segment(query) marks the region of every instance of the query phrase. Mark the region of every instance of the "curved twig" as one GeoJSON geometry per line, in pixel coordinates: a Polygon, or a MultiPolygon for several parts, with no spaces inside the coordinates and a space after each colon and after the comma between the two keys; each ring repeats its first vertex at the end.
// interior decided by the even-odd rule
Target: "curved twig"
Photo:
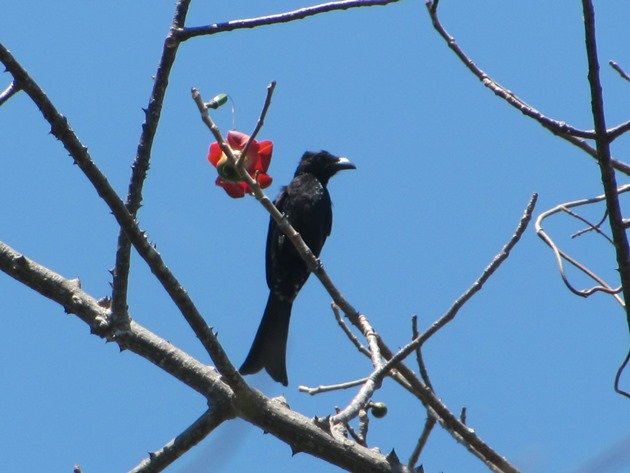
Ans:
{"type": "MultiPolygon", "coordinates": [[[[427,0],[426,4],[433,26],[449,47],[466,67],[481,81],[484,86],[491,90],[494,94],[503,99],[510,105],[525,115],[533,119],[550,132],[569,142],[584,151],[596,160],[598,159],[597,151],[583,139],[595,139],[597,133],[593,130],[580,130],[567,124],[563,121],[554,120],[546,116],[492,79],[489,75],[479,68],[472,59],[468,57],[458,45],[453,36],[449,34],[439,20],[437,12],[438,1],[427,0]]],[[[616,160],[611,159],[612,167],[630,176],[630,165],[616,160]]]]}
{"type": "MultiPolygon", "coordinates": [[[[619,304],[623,307],[625,306],[623,299],[618,294],[622,288],[614,289],[600,277],[560,249],[558,247],[553,240],[543,229],[542,224],[543,220],[559,212],[565,212],[574,215],[569,209],[581,206],[600,202],[606,199],[605,194],[591,198],[578,200],[561,204],[540,214],[536,220],[535,225],[535,230],[538,236],[551,248],[554,253],[559,270],[563,281],[569,290],[575,294],[582,297],[587,297],[597,292],[602,292],[613,295],[619,304]],[[587,289],[579,290],[572,285],[565,273],[562,261],[565,260],[600,285],[587,289]]],[[[630,190],[630,184],[622,186],[617,189],[617,193],[621,194],[630,190]]]]}

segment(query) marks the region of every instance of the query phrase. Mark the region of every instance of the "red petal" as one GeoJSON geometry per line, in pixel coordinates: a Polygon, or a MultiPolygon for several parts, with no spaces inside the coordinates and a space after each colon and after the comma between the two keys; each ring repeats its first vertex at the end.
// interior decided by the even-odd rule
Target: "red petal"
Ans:
{"type": "Polygon", "coordinates": [[[211,163],[215,168],[222,155],[222,152],[217,142],[211,144],[209,150],[207,158],[210,163],[211,163]]]}
{"type": "Polygon", "coordinates": [[[272,182],[272,177],[268,175],[263,173],[259,173],[257,177],[257,181],[261,188],[266,188],[270,186],[272,182]]]}
{"type": "Polygon", "coordinates": [[[228,143],[233,150],[240,150],[244,147],[248,140],[250,136],[235,130],[228,131],[227,139],[228,143]]]}
{"type": "Polygon", "coordinates": [[[258,143],[259,145],[258,153],[260,166],[256,168],[263,172],[267,171],[269,167],[273,150],[273,145],[272,141],[262,141],[258,143]]]}
{"type": "Polygon", "coordinates": [[[240,198],[244,197],[245,193],[245,191],[239,184],[229,183],[224,183],[223,187],[225,191],[230,197],[235,198],[240,198]]]}

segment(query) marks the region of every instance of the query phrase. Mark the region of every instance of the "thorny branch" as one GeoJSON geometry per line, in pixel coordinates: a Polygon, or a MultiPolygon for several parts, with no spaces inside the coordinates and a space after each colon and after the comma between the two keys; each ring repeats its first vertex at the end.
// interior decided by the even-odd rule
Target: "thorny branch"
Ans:
{"type": "MultiPolygon", "coordinates": [[[[179,43],[173,39],[173,30],[183,26],[191,0],[179,0],[176,6],[171,31],[165,40],[161,59],[155,76],[153,88],[145,114],[146,118],[140,138],[129,184],[126,206],[131,216],[135,217],[141,205],[143,187],[149,167],[153,142],[155,137],[168,84],[168,79],[177,54],[179,43]]],[[[115,266],[112,272],[113,276],[112,286],[112,324],[123,324],[128,323],[127,304],[127,292],[130,267],[131,243],[122,226],[118,238],[115,266]]]]}
{"type": "MultiPolygon", "coordinates": [[[[507,89],[502,86],[476,65],[474,61],[460,48],[453,36],[448,33],[438,18],[438,1],[427,0],[426,5],[434,28],[460,60],[482,83],[486,87],[513,107],[525,115],[533,119],[553,134],[567,141],[581,149],[595,159],[598,159],[597,151],[583,139],[594,139],[598,136],[596,130],[580,130],[563,122],[549,118],[507,89]]],[[[630,176],[630,165],[623,162],[611,159],[611,163],[614,168],[630,176]]]]}
{"type": "MultiPolygon", "coordinates": [[[[504,473],[514,473],[518,471],[500,455],[478,437],[476,433],[460,422],[424,384],[398,358],[392,362],[393,354],[377,335],[376,338],[378,348],[388,362],[374,371],[355,399],[369,399],[368,393],[378,386],[386,374],[393,375],[397,381],[408,389],[430,409],[431,415],[459,442],[489,467],[493,471],[504,473]],[[395,373],[393,364],[397,364],[395,373]]],[[[243,168],[236,168],[239,175],[249,186],[254,196],[278,224],[279,228],[291,241],[311,271],[316,275],[330,295],[337,306],[342,309],[351,322],[360,329],[364,328],[360,321],[360,313],[345,299],[324,270],[321,263],[310,250],[301,237],[278,210],[264,193],[256,181],[243,168]]],[[[223,138],[218,128],[210,116],[199,91],[195,87],[191,91],[192,97],[198,108],[202,119],[213,135],[232,166],[236,165],[237,159],[223,138]]],[[[530,201],[527,218],[522,219],[517,234],[504,249],[504,251],[491,266],[496,265],[493,269],[485,271],[486,279],[492,274],[500,262],[504,260],[512,247],[520,237],[531,215],[536,195],[530,201]]],[[[333,428],[349,420],[350,408],[332,417],[330,423],[333,428]]],[[[358,412],[352,404],[352,413],[358,412]]]]}
{"type": "MultiPolygon", "coordinates": [[[[621,283],[624,301],[630,300],[630,248],[625,228],[617,190],[618,186],[610,149],[611,138],[607,131],[603,97],[599,73],[599,63],[596,40],[595,25],[595,15],[593,5],[590,0],[582,0],[586,50],[588,62],[588,79],[591,95],[591,106],[596,135],[596,151],[601,174],[601,179],[604,190],[609,222],[616,252],[616,258],[621,279],[621,283]]],[[[630,393],[620,389],[618,383],[619,378],[617,376],[614,387],[616,392],[630,398],[630,393]]],[[[628,328],[630,331],[630,308],[626,303],[625,308],[628,328]]],[[[628,353],[630,357],[630,347],[628,353]]]]}
{"type": "Polygon", "coordinates": [[[150,453],[148,458],[144,460],[128,473],[147,473],[160,472],[196,445],[221,424],[225,421],[231,418],[228,411],[211,408],[201,415],[198,419],[179,435],[170,441],[159,450],[150,453]]]}
{"type": "MultiPolygon", "coordinates": [[[[110,209],[114,217],[129,239],[178,308],[218,368],[233,385],[243,385],[244,382],[229,360],[214,334],[201,315],[185,290],[165,264],[160,255],[151,244],[146,235],[139,227],[136,221],[101,171],[92,160],[87,148],[82,144],[70,126],[67,118],[60,114],[41,89],[2,44],[0,44],[0,59],[19,85],[40,110],[45,119],[51,126],[51,134],[60,141],[78,166],[110,209]]],[[[117,329],[123,334],[126,330],[126,326],[117,329]]]]}

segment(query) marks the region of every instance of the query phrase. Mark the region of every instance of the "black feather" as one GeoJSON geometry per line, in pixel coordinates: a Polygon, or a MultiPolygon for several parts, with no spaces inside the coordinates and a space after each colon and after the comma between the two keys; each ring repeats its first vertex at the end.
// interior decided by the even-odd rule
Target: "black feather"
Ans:
{"type": "MultiPolygon", "coordinates": [[[[272,378],[286,386],[288,382],[286,370],[286,348],[292,304],[310,274],[308,268],[291,242],[279,229],[275,221],[270,219],[267,237],[266,252],[266,278],[270,293],[264,313],[249,354],[240,369],[241,374],[253,374],[265,368],[272,378]]],[[[337,171],[345,169],[355,169],[355,165],[345,158],[336,157],[325,151],[318,152],[306,152],[302,157],[293,179],[288,186],[284,188],[274,203],[304,240],[315,256],[319,255],[332,227],[332,206],[330,196],[326,186],[329,180],[337,171]]]]}

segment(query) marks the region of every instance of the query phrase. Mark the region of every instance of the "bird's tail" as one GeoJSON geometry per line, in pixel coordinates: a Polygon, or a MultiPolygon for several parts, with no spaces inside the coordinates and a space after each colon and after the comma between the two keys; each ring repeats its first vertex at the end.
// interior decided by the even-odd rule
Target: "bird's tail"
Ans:
{"type": "Polygon", "coordinates": [[[254,374],[264,368],[274,380],[288,386],[288,379],[286,369],[286,348],[292,303],[281,299],[271,290],[263,316],[248,355],[239,370],[241,374],[254,374]]]}

